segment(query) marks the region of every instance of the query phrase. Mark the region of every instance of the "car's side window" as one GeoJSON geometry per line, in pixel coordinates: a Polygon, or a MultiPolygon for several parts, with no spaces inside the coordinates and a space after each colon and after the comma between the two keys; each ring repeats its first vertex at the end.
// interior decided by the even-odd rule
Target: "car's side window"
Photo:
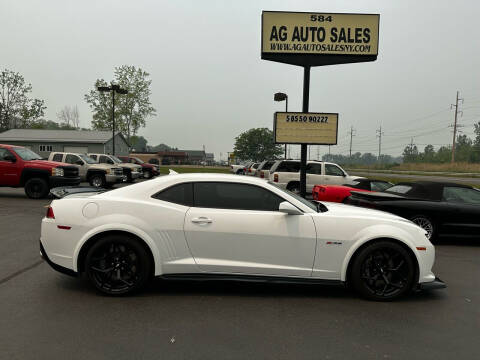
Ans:
{"type": "Polygon", "coordinates": [[[0,148],[0,161],[5,161],[5,157],[11,155],[13,155],[6,149],[0,148]]]}
{"type": "Polygon", "coordinates": [[[188,206],[193,206],[193,183],[183,183],[181,184],[177,184],[159,192],[152,196],[152,197],[156,199],[178,204],[188,206]]]}
{"type": "Polygon", "coordinates": [[[443,194],[443,201],[451,202],[456,203],[480,204],[480,190],[466,188],[458,187],[444,187],[443,194]]]}
{"type": "Polygon", "coordinates": [[[194,184],[194,206],[199,207],[225,209],[252,210],[261,211],[278,211],[280,202],[286,201],[268,190],[258,186],[246,184],[223,182],[199,182],[194,184]]]}
{"type": "Polygon", "coordinates": [[[321,164],[310,163],[312,164],[307,164],[306,173],[309,174],[321,175],[322,173],[321,168],[321,164]]]}
{"type": "Polygon", "coordinates": [[[330,164],[325,164],[325,171],[326,175],[335,176],[344,176],[344,173],[338,166],[330,164]]]}
{"type": "Polygon", "coordinates": [[[108,159],[109,160],[106,156],[102,155],[99,157],[99,163],[108,163],[108,159]]]}
{"type": "Polygon", "coordinates": [[[97,155],[92,155],[94,154],[90,155],[89,156],[89,157],[95,160],[97,160],[97,155]]]}
{"type": "Polygon", "coordinates": [[[379,181],[373,181],[369,184],[371,184],[371,190],[373,191],[377,191],[381,192],[387,189],[392,186],[387,182],[379,181]]]}
{"type": "Polygon", "coordinates": [[[276,172],[298,172],[300,169],[300,163],[298,162],[286,161],[282,161],[284,162],[280,163],[275,171],[276,172]]]}
{"type": "Polygon", "coordinates": [[[75,164],[76,162],[76,161],[80,160],[78,156],[70,154],[67,154],[65,158],[65,162],[71,164],[75,164]]]}
{"type": "Polygon", "coordinates": [[[54,154],[53,159],[52,157],[52,161],[61,162],[62,162],[63,156],[63,154],[54,154]]]}

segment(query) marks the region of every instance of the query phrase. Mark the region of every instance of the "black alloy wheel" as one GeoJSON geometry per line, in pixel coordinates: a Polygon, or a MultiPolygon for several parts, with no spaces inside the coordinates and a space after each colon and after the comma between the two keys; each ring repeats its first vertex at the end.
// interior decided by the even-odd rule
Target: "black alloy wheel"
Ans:
{"type": "Polygon", "coordinates": [[[49,187],[48,183],[45,179],[41,178],[32,178],[28,180],[27,180],[24,187],[25,192],[28,197],[32,199],[39,199],[44,198],[48,195],[49,191],[49,187]]]}
{"type": "Polygon", "coordinates": [[[149,281],[152,264],[145,248],[136,240],[125,235],[108,235],[95,243],[88,252],[85,261],[85,268],[87,276],[92,283],[98,290],[107,295],[118,295],[131,293],[140,289],[149,281]]]}
{"type": "Polygon", "coordinates": [[[387,301],[396,299],[404,295],[411,290],[414,284],[416,271],[414,260],[408,251],[402,246],[394,242],[388,241],[379,241],[362,249],[359,254],[355,257],[352,269],[351,276],[353,287],[361,294],[368,299],[380,301],[387,301]]]}

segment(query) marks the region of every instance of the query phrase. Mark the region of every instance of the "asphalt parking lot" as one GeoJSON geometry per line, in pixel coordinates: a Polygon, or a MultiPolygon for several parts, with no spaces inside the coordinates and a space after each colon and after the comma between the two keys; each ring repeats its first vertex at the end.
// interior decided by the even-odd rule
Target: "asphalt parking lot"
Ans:
{"type": "Polygon", "coordinates": [[[25,197],[22,189],[6,189],[0,189],[0,241],[2,252],[0,259],[0,359],[11,359],[238,359],[471,359],[479,357],[478,341],[480,330],[480,242],[447,240],[438,243],[435,273],[449,285],[447,289],[413,294],[400,301],[389,303],[368,302],[340,287],[301,285],[273,285],[226,282],[171,282],[155,281],[148,290],[136,296],[117,298],[98,295],[86,282],[57,273],[40,259],[38,245],[41,219],[50,200],[30,200],[25,197]]]}

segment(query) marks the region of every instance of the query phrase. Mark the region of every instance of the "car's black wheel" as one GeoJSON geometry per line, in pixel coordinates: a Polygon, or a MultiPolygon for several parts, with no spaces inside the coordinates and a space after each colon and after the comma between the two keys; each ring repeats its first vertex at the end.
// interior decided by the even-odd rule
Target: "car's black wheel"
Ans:
{"type": "Polygon", "coordinates": [[[149,281],[152,265],[146,249],[137,240],[125,235],[109,235],[97,241],[89,250],[86,256],[85,263],[85,269],[87,276],[93,285],[101,292],[110,295],[118,295],[132,293],[141,289],[149,281]]]}
{"type": "Polygon", "coordinates": [[[147,170],[148,171],[145,171],[143,175],[145,177],[143,178],[150,179],[152,176],[151,172],[147,170]]]}
{"type": "Polygon", "coordinates": [[[434,240],[436,234],[435,230],[436,230],[434,223],[427,217],[423,215],[416,215],[410,218],[410,220],[427,232],[427,237],[430,241],[434,240]]]}
{"type": "Polygon", "coordinates": [[[404,295],[411,290],[415,282],[416,270],[415,261],[407,250],[402,246],[397,243],[390,241],[379,241],[371,244],[360,250],[360,252],[355,256],[351,270],[350,279],[355,290],[368,299],[380,301],[387,301],[396,299],[404,295]]]}
{"type": "Polygon", "coordinates": [[[101,174],[94,174],[90,176],[89,181],[90,185],[97,188],[105,187],[106,181],[105,182],[105,177],[101,174]]]}
{"type": "Polygon", "coordinates": [[[133,179],[131,173],[131,171],[128,171],[126,175],[126,182],[131,183],[133,183],[133,179]]]}
{"type": "Polygon", "coordinates": [[[296,194],[299,194],[300,192],[300,184],[297,182],[293,182],[288,184],[287,189],[288,190],[296,194]]]}
{"type": "Polygon", "coordinates": [[[32,178],[28,180],[27,180],[24,187],[25,192],[28,197],[32,199],[39,199],[44,198],[48,195],[49,191],[49,186],[47,180],[46,180],[42,178],[32,178]]]}

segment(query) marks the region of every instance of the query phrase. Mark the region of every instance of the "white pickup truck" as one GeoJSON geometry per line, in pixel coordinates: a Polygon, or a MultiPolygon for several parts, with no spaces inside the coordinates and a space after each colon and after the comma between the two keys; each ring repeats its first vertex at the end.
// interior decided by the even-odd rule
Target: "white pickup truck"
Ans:
{"type": "MultiPolygon", "coordinates": [[[[334,185],[351,184],[361,177],[348,175],[339,165],[332,163],[317,161],[307,161],[307,167],[306,171],[307,175],[306,187],[307,193],[311,193],[315,185],[321,185],[330,184],[334,185]]],[[[300,188],[300,160],[278,160],[272,166],[270,170],[269,179],[283,188],[295,192],[299,192],[300,188]]]]}

